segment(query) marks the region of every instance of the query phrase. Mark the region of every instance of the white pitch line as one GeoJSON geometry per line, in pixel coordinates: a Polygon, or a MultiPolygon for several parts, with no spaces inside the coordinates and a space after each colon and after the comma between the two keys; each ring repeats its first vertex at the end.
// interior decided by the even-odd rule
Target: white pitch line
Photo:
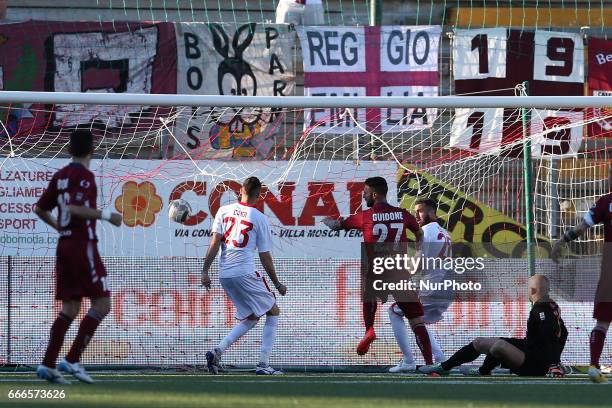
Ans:
{"type": "Polygon", "coordinates": [[[246,383],[258,383],[262,384],[267,383],[305,384],[400,384],[404,385],[415,384],[433,384],[456,385],[472,384],[477,385],[494,385],[507,384],[518,385],[522,384],[533,385],[591,385],[592,383],[587,380],[567,380],[555,381],[551,379],[550,381],[542,380],[514,380],[514,379],[495,381],[477,380],[449,380],[441,379],[419,380],[414,379],[406,380],[349,380],[345,381],[331,380],[279,380],[281,379],[243,380],[237,381],[236,380],[213,380],[207,381],[213,383],[231,383],[235,384],[246,383]]]}
{"type": "MultiPolygon", "coordinates": [[[[152,380],[142,379],[99,379],[94,377],[95,383],[110,382],[127,382],[125,383],[134,382],[143,382],[141,383],[150,382],[159,382],[159,380],[155,380],[151,379],[152,380]]],[[[16,382],[35,383],[53,385],[60,385],[56,384],[49,383],[43,380],[37,379],[26,379],[28,378],[21,379],[17,379],[11,378],[9,379],[1,378],[0,383],[9,382],[18,383],[16,382]]],[[[68,378],[74,384],[78,384],[79,381],[68,378]]]]}
{"type": "MultiPolygon", "coordinates": [[[[252,378],[248,375],[230,375],[225,378],[212,378],[208,375],[150,375],[156,379],[140,378],[136,375],[102,375],[95,378],[96,382],[105,383],[117,382],[122,383],[148,383],[159,382],[161,378],[179,377],[192,380],[200,379],[205,383],[232,384],[251,383],[263,384],[270,383],[297,384],[392,384],[400,384],[404,385],[419,384],[462,385],[466,384],[481,385],[497,385],[501,384],[518,385],[522,384],[529,385],[592,385],[586,378],[582,379],[578,377],[561,379],[511,378],[494,378],[486,379],[464,378],[426,378],[416,375],[409,375],[385,379],[381,376],[377,376],[373,379],[356,379],[350,376],[327,376],[320,378],[314,378],[307,376],[288,376],[284,378],[252,378]]],[[[9,378],[0,376],[2,382],[21,383],[44,383],[44,381],[34,378],[9,378]]],[[[14,374],[10,376],[16,376],[21,374],[14,374]]]]}
{"type": "MultiPolygon", "coordinates": [[[[541,380],[518,380],[496,381],[472,380],[445,380],[441,379],[421,380],[409,380],[405,381],[399,380],[348,380],[344,381],[332,380],[289,380],[271,379],[233,380],[229,379],[225,380],[214,380],[206,381],[206,383],[229,384],[255,383],[260,384],[274,383],[277,384],[347,384],[345,385],[360,384],[407,385],[414,384],[449,385],[517,385],[523,384],[528,385],[595,385],[588,381],[572,380],[551,381],[541,380]]],[[[151,380],[135,378],[133,379],[95,379],[96,383],[150,383],[159,382],[159,380],[151,380]]],[[[36,379],[2,379],[2,382],[23,383],[38,383],[43,384],[46,382],[36,379]]],[[[75,385],[79,382],[73,382],[75,385]]]]}

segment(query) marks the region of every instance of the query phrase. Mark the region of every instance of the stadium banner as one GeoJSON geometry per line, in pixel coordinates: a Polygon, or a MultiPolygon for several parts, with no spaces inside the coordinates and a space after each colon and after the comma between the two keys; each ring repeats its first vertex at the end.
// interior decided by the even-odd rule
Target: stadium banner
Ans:
{"type": "MultiPolygon", "coordinates": [[[[176,93],[176,45],[173,26],[169,23],[87,22],[26,21],[0,25],[0,90],[117,93],[176,93]]],[[[95,129],[110,130],[120,128],[122,136],[137,131],[151,128],[151,121],[146,119],[155,115],[148,106],[96,106],[74,105],[13,104],[10,109],[6,108],[0,113],[0,117],[7,127],[0,130],[0,138],[8,136],[13,137],[41,135],[45,132],[54,134],[62,128],[93,123],[95,129]]],[[[104,133],[105,137],[112,137],[113,131],[104,133]]]]}
{"type": "MultiPolygon", "coordinates": [[[[588,41],[589,64],[588,77],[588,94],[598,96],[612,96],[612,41],[591,37],[588,41]]],[[[588,135],[594,137],[612,137],[612,119],[608,118],[603,118],[588,125],[588,135]]],[[[597,117],[606,113],[601,108],[593,109],[593,115],[597,117]]],[[[612,109],[610,106],[606,109],[612,109]]]]}
{"type": "MultiPolygon", "coordinates": [[[[346,216],[357,212],[365,205],[362,200],[363,182],[369,176],[385,176],[388,181],[391,200],[395,195],[397,163],[393,162],[363,162],[357,165],[351,162],[333,161],[322,164],[316,161],[286,162],[267,161],[243,163],[237,168],[233,162],[204,161],[108,160],[92,160],[91,169],[96,176],[98,191],[98,207],[105,207],[122,214],[124,220],[121,229],[104,222],[97,222],[97,231],[101,253],[107,256],[146,256],[157,257],[178,256],[203,257],[211,234],[210,230],[214,216],[221,205],[236,202],[242,181],[249,176],[258,175],[264,184],[263,197],[258,206],[269,217],[273,234],[273,255],[282,257],[359,258],[361,233],[357,231],[332,232],[320,221],[327,216],[346,216]],[[168,202],[179,198],[187,200],[192,208],[192,216],[182,225],[170,221],[168,215],[168,202]],[[227,179],[206,177],[214,171],[215,174],[228,174],[227,179]]],[[[15,158],[4,160],[0,165],[0,256],[46,256],[54,254],[58,235],[33,214],[32,208],[50,181],[54,172],[67,164],[67,160],[54,159],[44,160],[15,158]]]]}
{"type": "MultiPolygon", "coordinates": [[[[264,96],[285,96],[294,94],[295,84],[294,51],[296,36],[288,24],[263,24],[250,23],[242,25],[228,24],[177,23],[175,26],[178,58],[177,73],[178,94],[189,94],[264,96]]],[[[176,137],[184,150],[192,156],[200,158],[230,159],[235,158],[267,158],[274,144],[273,135],[282,120],[282,113],[276,109],[212,107],[189,107],[190,111],[179,116],[175,129],[176,137]]]]}
{"type": "MultiPolygon", "coordinates": [[[[304,94],[308,96],[437,96],[439,85],[438,53],[441,31],[441,26],[325,27],[321,26],[297,28],[303,53],[304,73],[304,94]]],[[[421,109],[410,108],[398,109],[352,109],[347,112],[337,109],[307,109],[304,116],[304,128],[317,133],[345,133],[362,134],[368,132],[381,133],[391,131],[397,132],[430,128],[437,114],[437,108],[421,109]]]]}
{"type": "MultiPolygon", "coordinates": [[[[456,94],[463,94],[509,96],[515,95],[517,85],[527,82],[529,95],[538,96],[550,95],[555,96],[582,95],[584,84],[584,49],[582,37],[579,33],[513,30],[499,28],[456,29],[453,41],[453,62],[456,94]]],[[[500,109],[464,108],[457,110],[451,129],[450,146],[469,151],[496,155],[504,152],[519,156],[521,147],[517,142],[523,137],[520,109],[500,109]]],[[[532,140],[532,157],[571,157],[576,155],[583,138],[582,126],[571,126],[583,121],[583,112],[552,111],[531,110],[530,133],[541,132],[539,136],[532,140]]]]}
{"type": "MultiPolygon", "coordinates": [[[[471,256],[486,256],[502,258],[511,257],[522,257],[525,251],[526,227],[517,221],[477,200],[454,187],[425,172],[407,163],[398,172],[397,176],[398,186],[398,197],[401,207],[412,213],[414,209],[414,204],[418,198],[425,196],[433,199],[439,203],[437,215],[440,223],[451,235],[451,240],[460,253],[461,243],[465,243],[465,249],[469,251],[471,256]],[[495,245],[468,245],[473,243],[490,243],[495,245]]],[[[551,250],[550,240],[544,236],[537,235],[538,246],[537,247],[538,255],[547,258],[551,250]]]]}

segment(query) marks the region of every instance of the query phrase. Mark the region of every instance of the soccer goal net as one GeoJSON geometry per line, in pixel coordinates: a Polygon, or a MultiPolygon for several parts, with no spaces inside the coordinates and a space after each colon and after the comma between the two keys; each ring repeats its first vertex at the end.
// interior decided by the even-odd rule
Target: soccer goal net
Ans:
{"type": "MultiPolygon", "coordinates": [[[[68,163],[67,142],[75,126],[93,131],[96,149],[91,167],[97,178],[98,205],[123,214],[123,226],[116,230],[101,222],[98,227],[99,247],[109,272],[114,308],[84,356],[87,364],[172,366],[202,364],[206,350],[221,339],[234,322],[232,306],[217,282],[210,293],[200,288],[200,273],[213,219],[220,206],[236,201],[242,180],[257,175],[264,185],[258,206],[271,221],[277,273],[290,289],[286,297],[277,297],[282,313],[278,342],[271,363],[286,366],[318,366],[331,367],[392,364],[400,357],[386,313],[387,305],[380,307],[377,319],[378,340],[367,355],[359,358],[353,349],[363,333],[359,279],[361,234],[356,231],[331,232],[321,221],[324,217],[348,216],[366,208],[361,196],[366,177],[383,176],[389,184],[389,202],[412,211],[417,198],[436,199],[440,223],[450,232],[458,256],[484,259],[485,269],[461,275],[483,282],[484,292],[456,290],[455,299],[433,328],[444,351],[450,353],[477,336],[523,336],[529,307],[525,283],[530,273],[525,242],[531,229],[537,257],[535,272],[549,275],[571,334],[590,327],[592,293],[597,282],[602,235],[597,227],[570,248],[560,266],[549,260],[551,243],[569,226],[576,225],[593,201],[606,192],[606,176],[611,154],[612,97],[529,97],[519,88],[516,97],[408,97],[404,98],[228,97],[169,95],[1,93],[0,174],[0,292],[0,321],[7,324],[0,359],[13,364],[36,364],[41,358],[47,337],[46,331],[60,306],[53,302],[55,234],[30,211],[55,171],[68,163]],[[168,202],[180,198],[189,202],[193,211],[183,225],[172,222],[167,215],[168,202]],[[527,223],[526,195],[532,196],[531,224],[527,223]]],[[[227,357],[228,364],[245,365],[255,362],[256,335],[243,339],[227,357]]],[[[564,355],[568,363],[587,362],[587,335],[573,337],[564,355]]]]}

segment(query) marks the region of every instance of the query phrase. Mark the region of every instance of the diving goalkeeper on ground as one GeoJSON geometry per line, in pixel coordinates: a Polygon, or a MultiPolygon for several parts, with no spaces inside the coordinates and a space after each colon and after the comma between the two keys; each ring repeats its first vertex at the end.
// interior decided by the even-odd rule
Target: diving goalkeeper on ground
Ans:
{"type": "Polygon", "coordinates": [[[419,371],[427,374],[436,373],[445,376],[453,368],[475,360],[482,354],[487,354],[485,362],[479,370],[479,374],[484,375],[488,374],[498,365],[510,369],[512,373],[522,376],[545,376],[551,368],[559,365],[561,356],[568,334],[560,314],[559,306],[549,296],[550,284],[548,278],[542,275],[534,275],[529,280],[529,298],[533,304],[527,324],[527,332],[525,338],[491,338],[479,337],[459,350],[447,360],[440,364],[420,367],[419,371]]]}

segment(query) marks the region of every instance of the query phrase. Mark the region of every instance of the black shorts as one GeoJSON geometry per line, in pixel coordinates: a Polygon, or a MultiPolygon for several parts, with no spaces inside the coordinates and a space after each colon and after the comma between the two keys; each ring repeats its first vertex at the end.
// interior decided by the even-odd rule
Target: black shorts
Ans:
{"type": "Polygon", "coordinates": [[[542,353],[529,350],[524,339],[514,338],[500,338],[503,340],[513,345],[525,353],[525,362],[517,369],[511,369],[502,363],[501,367],[510,369],[511,372],[519,376],[545,376],[549,369],[550,364],[540,359],[539,357],[542,353]]]}

